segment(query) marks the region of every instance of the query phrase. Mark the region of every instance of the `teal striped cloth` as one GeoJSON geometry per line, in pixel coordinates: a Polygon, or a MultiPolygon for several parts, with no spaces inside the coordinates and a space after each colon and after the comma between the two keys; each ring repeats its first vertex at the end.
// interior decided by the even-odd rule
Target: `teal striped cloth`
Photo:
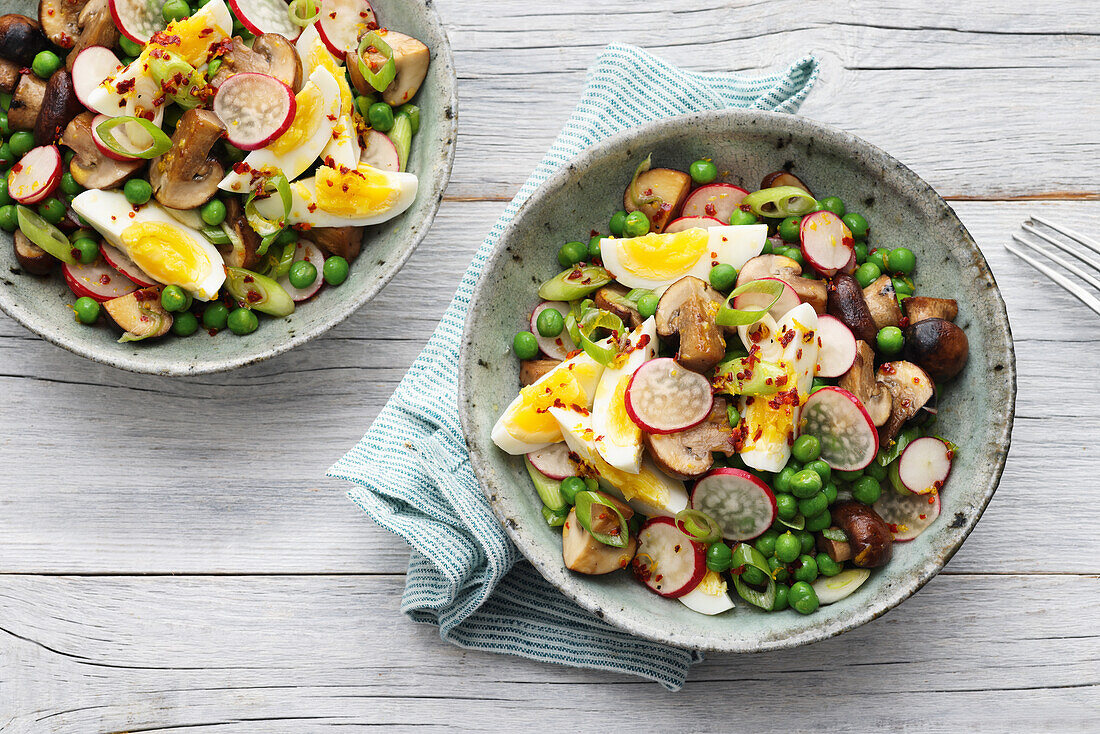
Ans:
{"type": "Polygon", "coordinates": [[[333,466],[327,475],[355,483],[348,495],[380,525],[404,538],[412,548],[402,609],[412,620],[438,625],[441,637],[464,648],[513,654],[542,661],[636,675],[659,682],[671,691],[681,688],[691,665],[703,659],[701,654],[640,639],[615,628],[582,609],[545,581],[520,555],[495,518],[471,468],[458,417],[456,384],[460,342],[466,311],[481,270],[517,209],[556,169],[593,144],[620,131],[651,121],[686,113],[729,107],[796,112],[816,79],[818,62],[807,56],[780,73],[755,78],[684,71],[632,46],[613,44],[603,49],[589,73],[582,98],[548,153],[495,224],[477,252],[439,326],[361,442],[333,466]]]}

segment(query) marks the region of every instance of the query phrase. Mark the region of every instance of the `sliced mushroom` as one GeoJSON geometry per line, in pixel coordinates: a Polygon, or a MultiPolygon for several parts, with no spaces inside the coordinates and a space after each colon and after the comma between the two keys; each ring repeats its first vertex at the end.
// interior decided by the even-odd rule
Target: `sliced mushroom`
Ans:
{"type": "Polygon", "coordinates": [[[691,189],[691,178],[687,173],[665,168],[655,168],[641,173],[633,184],[628,186],[624,193],[624,209],[629,212],[640,210],[646,215],[651,224],[651,231],[657,233],[663,232],[668,223],[680,214],[684,203],[691,189]],[[635,203],[651,198],[654,200],[641,204],[635,203]]]}
{"type": "Polygon", "coordinates": [[[32,73],[23,73],[17,85],[8,112],[9,127],[14,130],[34,130],[39,113],[42,107],[46,91],[46,83],[32,73]]]}
{"type": "Polygon", "coordinates": [[[254,269],[260,258],[258,251],[261,244],[261,238],[248,223],[242,206],[238,197],[226,197],[225,203],[227,212],[225,222],[235,233],[237,241],[229,245],[217,246],[227,266],[254,269]]]}
{"type": "Polygon", "coordinates": [[[350,262],[358,256],[361,250],[363,235],[363,227],[324,227],[310,229],[309,234],[314,243],[331,254],[343,257],[350,262]]]}
{"type": "Polygon", "coordinates": [[[873,343],[877,335],[875,324],[859,284],[852,275],[837,273],[827,287],[827,312],[842,321],[858,339],[869,343],[873,343]]]}
{"type": "Polygon", "coordinates": [[[293,44],[283,36],[277,33],[264,33],[257,37],[253,43],[252,48],[253,52],[260,55],[265,60],[267,67],[266,73],[282,81],[293,90],[299,91],[303,83],[303,69],[301,60],[293,44]]]}
{"type": "Polygon", "coordinates": [[[937,382],[947,381],[955,377],[963,368],[968,358],[968,338],[962,329],[950,321],[940,318],[927,318],[907,327],[904,332],[905,340],[904,354],[908,359],[921,367],[937,382]]]}
{"type": "Polygon", "coordinates": [[[864,299],[872,317],[876,330],[891,326],[895,327],[899,326],[902,314],[898,302],[891,276],[883,274],[863,290],[864,299]]]}
{"type": "Polygon", "coordinates": [[[812,195],[812,190],[796,176],[790,172],[781,170],[767,174],[762,180],[760,188],[763,189],[784,186],[793,186],[801,189],[812,195]]]}
{"type": "Polygon", "coordinates": [[[656,323],[658,334],[664,337],[679,335],[679,345],[677,361],[685,367],[698,372],[705,372],[721,361],[725,353],[725,343],[721,328],[714,322],[719,307],[708,293],[708,285],[703,281],[692,276],[685,276],[671,285],[660,298],[656,313],[656,323]]]}
{"type": "Polygon", "coordinates": [[[627,567],[637,551],[637,539],[632,534],[625,548],[617,548],[601,543],[582,527],[576,516],[576,509],[573,508],[566,519],[562,530],[563,559],[567,568],[580,573],[591,575],[599,575],[608,573],[627,567]]]}
{"type": "Polygon", "coordinates": [[[912,296],[903,300],[905,312],[910,326],[924,320],[931,318],[938,318],[953,322],[958,314],[957,300],[919,296],[912,296]]]}
{"type": "MultiPolygon", "coordinates": [[[[391,48],[396,69],[396,75],[393,81],[382,93],[383,101],[392,106],[402,105],[413,98],[425,79],[430,60],[430,52],[427,46],[415,38],[390,30],[383,29],[377,32],[391,48]]],[[[377,92],[366,82],[359,64],[361,57],[353,53],[347,56],[346,65],[351,74],[352,83],[361,94],[370,95],[377,92]]],[[[363,61],[370,65],[371,70],[377,72],[386,62],[386,57],[370,46],[363,61]]]]}
{"type": "Polygon", "coordinates": [[[934,394],[934,383],[927,373],[917,365],[907,361],[898,361],[881,364],[876,373],[876,379],[886,385],[891,394],[891,413],[889,419],[879,428],[880,444],[887,446],[904,424],[915,416],[927,404],[934,394]]]}
{"type": "Polygon", "coordinates": [[[43,32],[52,43],[67,50],[72,47],[80,32],[79,18],[86,0],[39,0],[39,22],[43,32]]]}
{"type": "Polygon", "coordinates": [[[735,452],[732,442],[732,430],[728,421],[726,399],[716,396],[712,410],[705,421],[686,430],[668,434],[643,434],[651,457],[660,469],[671,476],[683,479],[694,479],[703,475],[713,467],[713,452],[721,451],[728,456],[735,452]]]}
{"type": "Polygon", "coordinates": [[[38,52],[48,49],[48,42],[39,24],[30,18],[19,14],[7,14],[0,17],[0,57],[29,68],[38,52]]]}
{"type": "Polygon", "coordinates": [[[557,360],[549,359],[536,359],[534,360],[523,360],[520,364],[520,380],[522,386],[527,386],[533,383],[558,366],[561,362],[557,360]]]}
{"type": "Polygon", "coordinates": [[[810,304],[819,315],[825,313],[827,304],[827,289],[825,281],[802,277],[802,268],[796,261],[785,256],[769,254],[751,258],[738,274],[737,285],[764,278],[773,277],[784,281],[795,291],[801,301],[810,304]]]}
{"type": "Polygon", "coordinates": [[[57,69],[46,84],[43,102],[36,120],[34,131],[35,142],[39,145],[48,145],[56,143],[71,120],[85,109],[76,94],[71,75],[65,69],[57,69]]]}
{"type": "Polygon", "coordinates": [[[269,65],[267,59],[262,55],[253,51],[238,35],[232,38],[232,45],[224,50],[220,58],[222,62],[217,73],[210,81],[214,87],[218,87],[227,79],[235,74],[246,73],[269,73],[269,65]]]}
{"type": "Polygon", "coordinates": [[[600,309],[608,311],[619,317],[624,323],[629,325],[632,329],[640,326],[643,321],[635,303],[627,299],[628,290],[617,283],[613,283],[596,291],[593,297],[595,306],[600,309]]]}
{"type": "Polygon", "coordinates": [[[865,341],[857,340],[856,357],[848,371],[838,379],[838,386],[856,396],[863,405],[875,426],[883,426],[890,417],[892,400],[892,395],[886,384],[876,381],[874,367],[874,351],[865,341]]]}
{"type": "Polygon", "coordinates": [[[196,108],[185,111],[179,121],[172,138],[172,147],[167,153],[154,159],[150,164],[149,179],[158,202],[173,209],[192,209],[203,205],[216,193],[218,184],[224,175],[224,167],[210,152],[215,143],[223,136],[224,128],[220,120],[213,112],[196,108]]]}
{"type": "MultiPolygon", "coordinates": [[[[845,541],[835,541],[825,537],[824,535],[819,535],[817,539],[817,546],[820,551],[825,553],[835,562],[840,564],[852,558],[852,552],[850,544],[845,541]]],[[[832,530],[840,530],[834,526],[832,530]]]]}
{"type": "Polygon", "coordinates": [[[114,23],[109,9],[108,0],[89,0],[84,6],[78,18],[80,33],[66,59],[66,68],[71,72],[73,64],[76,58],[83,49],[94,46],[115,47],[119,41],[120,33],[114,23]]]}
{"type": "Polygon", "coordinates": [[[20,65],[4,59],[0,59],[0,92],[12,94],[20,78],[21,73],[21,69],[20,65]]]}
{"type": "Polygon", "coordinates": [[[21,230],[16,229],[13,238],[13,247],[16,258],[23,270],[34,275],[48,275],[58,260],[47,252],[30,241],[21,230]]]}
{"type": "Polygon", "coordinates": [[[91,123],[95,115],[91,112],[85,112],[78,115],[67,125],[60,142],[72,149],[75,154],[70,164],[70,171],[77,183],[86,188],[107,189],[117,187],[130,175],[142,167],[145,161],[118,161],[110,158],[103,154],[94,143],[92,139],[91,123]]]}
{"type": "Polygon", "coordinates": [[[852,500],[837,503],[832,509],[832,522],[846,533],[852,554],[851,562],[857,567],[868,568],[881,566],[888,562],[892,555],[893,534],[885,522],[872,507],[852,500]]]}
{"type": "Polygon", "coordinates": [[[161,285],[137,290],[127,295],[106,301],[103,306],[107,313],[121,328],[135,339],[155,338],[166,334],[173,324],[173,317],[161,304],[161,285]]]}

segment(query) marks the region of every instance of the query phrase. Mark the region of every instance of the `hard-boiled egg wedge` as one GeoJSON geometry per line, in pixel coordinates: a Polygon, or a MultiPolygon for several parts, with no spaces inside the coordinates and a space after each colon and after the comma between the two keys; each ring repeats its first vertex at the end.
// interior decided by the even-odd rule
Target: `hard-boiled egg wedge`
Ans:
{"type": "MultiPolygon", "coordinates": [[[[315,176],[291,183],[292,207],[286,222],[290,224],[305,224],[315,227],[365,226],[384,222],[402,213],[411,206],[418,190],[418,178],[413,174],[385,171],[360,163],[357,168],[320,166],[315,176]]],[[[277,218],[282,216],[282,205],[277,197],[269,197],[257,203],[257,209],[263,216],[277,218]]]]}
{"type": "Polygon", "coordinates": [[[562,440],[562,435],[557,421],[547,411],[553,404],[575,406],[586,411],[590,406],[604,367],[583,352],[561,364],[530,385],[523,388],[494,425],[491,434],[493,441],[505,452],[515,455],[530,453],[562,440]]]}
{"type": "Polygon", "coordinates": [[[629,288],[642,288],[662,291],[681,278],[690,275],[706,280],[712,267],[718,264],[728,264],[740,270],[748,260],[760,254],[767,237],[767,225],[742,225],[738,226],[716,226],[708,229],[694,228],[671,234],[650,234],[634,238],[605,238],[601,240],[601,256],[605,266],[621,284],[629,288]]]}
{"type": "Polygon", "coordinates": [[[682,481],[670,477],[659,470],[648,458],[643,461],[638,473],[627,473],[613,467],[602,458],[595,447],[595,432],[592,427],[590,414],[570,407],[550,407],[549,412],[557,422],[568,447],[592,473],[598,473],[601,483],[618,493],[638,511],[648,516],[663,515],[673,516],[688,506],[688,496],[682,481]]]}
{"type": "Polygon", "coordinates": [[[728,587],[727,583],[720,574],[708,569],[700,583],[691,591],[685,595],[678,598],[685,606],[699,613],[709,615],[716,615],[734,608],[734,604],[728,593],[728,587]]]}
{"type": "Polygon", "coordinates": [[[221,189],[241,193],[247,192],[265,175],[281,171],[289,180],[293,180],[313,164],[332,138],[334,122],[340,113],[340,88],[332,73],[324,67],[318,67],[310,75],[306,83],[296,96],[296,113],[290,127],[278,138],[265,147],[251,152],[218,184],[221,189]]]}
{"type": "MultiPolygon", "coordinates": [[[[790,446],[797,434],[798,419],[801,407],[809,395],[816,367],[818,347],[816,336],[817,316],[811,304],[801,304],[785,314],[766,338],[777,342],[781,350],[778,363],[785,371],[788,378],[785,388],[771,396],[744,397],[740,399],[742,442],[741,457],[745,464],[760,471],[778,472],[785,466],[790,456],[790,446]]],[[[775,347],[769,346],[762,351],[772,351],[775,347]]]]}
{"type": "Polygon", "coordinates": [[[655,318],[650,317],[630,335],[628,345],[614,362],[605,369],[596,390],[591,412],[593,429],[595,433],[595,447],[602,458],[615,468],[635,475],[640,471],[643,446],[641,429],[633,422],[626,411],[625,398],[626,389],[634,372],[645,362],[653,358],[658,343],[655,318]]]}
{"type": "Polygon", "coordinates": [[[331,160],[334,164],[352,168],[356,166],[360,157],[360,149],[353,111],[354,97],[347,79],[345,68],[331,53],[321,39],[315,24],[311,24],[302,32],[296,43],[296,48],[302,61],[304,74],[308,77],[318,67],[324,68],[331,72],[340,89],[340,112],[333,126],[332,136],[321,154],[321,160],[326,161],[331,160]]]}
{"type": "Polygon", "coordinates": [[[133,206],[121,192],[91,189],[75,196],[71,207],[111,244],[121,250],[148,275],[161,284],[179,286],[201,301],[214,299],[225,279],[224,261],[216,248],[197,231],[183,224],[156,203],[133,206]]]}

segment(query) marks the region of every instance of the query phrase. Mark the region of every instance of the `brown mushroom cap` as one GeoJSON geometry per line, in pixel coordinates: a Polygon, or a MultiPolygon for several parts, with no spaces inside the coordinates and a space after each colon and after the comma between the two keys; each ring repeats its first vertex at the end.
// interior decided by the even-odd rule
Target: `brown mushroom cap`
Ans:
{"type": "Polygon", "coordinates": [[[597,290],[593,296],[594,303],[597,308],[607,311],[619,317],[622,321],[633,329],[641,325],[643,321],[635,303],[625,298],[629,291],[624,287],[616,283],[612,283],[597,290]]]}
{"type": "Polygon", "coordinates": [[[534,360],[523,360],[520,364],[520,377],[521,385],[525,387],[533,383],[558,366],[561,362],[557,360],[547,359],[536,359],[534,360]]]}
{"type": "Polygon", "coordinates": [[[714,323],[719,307],[708,291],[709,287],[705,282],[692,276],[685,276],[671,285],[660,298],[655,316],[658,334],[665,337],[679,334],[679,345],[677,361],[686,368],[699,372],[705,372],[721,361],[725,353],[725,343],[721,328],[714,323]]]}
{"type": "Polygon", "coordinates": [[[883,274],[872,283],[863,289],[864,298],[877,330],[890,326],[896,327],[900,324],[902,313],[897,301],[897,296],[890,276],[883,274]]]}
{"type": "Polygon", "coordinates": [[[80,33],[66,59],[66,68],[71,72],[75,59],[83,49],[93,46],[115,47],[119,40],[120,34],[110,13],[108,0],[89,0],[84,6],[79,15],[78,22],[80,33]]]}
{"type": "Polygon", "coordinates": [[[838,385],[856,396],[863,405],[875,426],[883,426],[891,415],[892,395],[887,385],[876,380],[874,368],[874,351],[865,341],[857,340],[856,357],[848,371],[839,378],[838,385]]]}
{"type": "Polygon", "coordinates": [[[176,209],[192,209],[203,205],[216,193],[218,184],[224,175],[223,165],[210,154],[212,146],[223,136],[224,128],[220,120],[213,112],[196,108],[185,111],[180,119],[172,138],[172,147],[167,153],[154,159],[150,164],[149,179],[158,202],[165,206],[176,209]]]}
{"type": "MultiPolygon", "coordinates": [[[[835,562],[840,564],[852,558],[852,552],[850,544],[845,541],[835,541],[825,537],[823,534],[817,537],[817,546],[820,551],[825,553],[835,562]]],[[[834,526],[832,529],[839,529],[834,526]]]]}
{"type": "Polygon", "coordinates": [[[903,300],[904,309],[910,325],[931,318],[938,318],[953,322],[958,314],[957,300],[920,296],[912,296],[903,300]]]}
{"type": "Polygon", "coordinates": [[[139,339],[154,338],[165,335],[172,326],[173,316],[162,307],[161,300],[162,285],[137,290],[127,295],[106,301],[103,306],[108,315],[126,332],[139,339]]]}
{"type": "Polygon", "coordinates": [[[35,130],[39,113],[43,106],[46,90],[46,82],[42,80],[32,73],[21,75],[8,110],[9,127],[14,130],[35,130]]]}
{"type": "Polygon", "coordinates": [[[30,18],[19,14],[7,14],[0,17],[0,57],[28,67],[32,64],[34,58],[39,52],[48,48],[48,42],[39,24],[30,18]]]}
{"type": "Polygon", "coordinates": [[[574,507],[566,519],[562,532],[563,557],[566,567],[574,571],[590,575],[599,575],[608,573],[627,567],[637,551],[637,538],[632,535],[625,548],[616,548],[602,544],[583,528],[577,518],[574,507]]]}
{"type": "Polygon", "coordinates": [[[876,373],[876,379],[886,385],[890,392],[892,400],[890,417],[880,429],[880,444],[887,445],[905,423],[914,417],[934,396],[934,383],[927,373],[914,363],[907,361],[897,361],[881,364],[876,373]]]}
{"type": "Polygon", "coordinates": [[[793,186],[802,189],[811,195],[813,195],[808,186],[792,173],[780,170],[765,175],[762,180],[760,188],[763,189],[784,186],[793,186]]]}
{"type": "Polygon", "coordinates": [[[852,555],[852,564],[858,567],[869,568],[881,566],[888,562],[892,555],[893,534],[882,518],[869,506],[855,501],[847,500],[839,503],[832,508],[831,514],[833,524],[841,528],[848,537],[852,555]]]}
{"type": "Polygon", "coordinates": [[[661,470],[672,476],[683,479],[693,479],[703,475],[713,467],[713,452],[721,451],[728,455],[733,454],[732,431],[728,421],[726,399],[716,396],[711,413],[704,422],[686,430],[668,434],[644,434],[644,439],[649,450],[650,456],[661,470]]]}
{"type": "Polygon", "coordinates": [[[257,37],[252,46],[252,51],[263,57],[267,65],[267,74],[283,82],[294,91],[299,91],[303,83],[303,69],[301,60],[293,44],[283,36],[277,33],[264,33],[257,37]]]}
{"type": "Polygon", "coordinates": [[[870,343],[875,341],[877,334],[874,321],[864,297],[863,292],[855,278],[848,274],[839,273],[832,278],[827,288],[827,312],[842,321],[852,332],[857,339],[870,343]]]}
{"type": "Polygon", "coordinates": [[[72,119],[82,112],[85,108],[78,98],[69,72],[63,69],[58,69],[51,76],[46,85],[43,102],[38,114],[34,131],[35,141],[38,145],[48,145],[56,143],[72,119]]]}
{"type": "Polygon", "coordinates": [[[142,167],[145,161],[117,161],[106,156],[96,146],[92,139],[91,123],[95,115],[91,112],[85,112],[76,116],[65,129],[60,142],[73,150],[75,154],[70,165],[70,171],[77,183],[86,188],[108,189],[117,187],[130,175],[142,167]]]}
{"type": "Polygon", "coordinates": [[[932,317],[922,320],[907,327],[904,333],[906,358],[923,368],[935,381],[942,382],[954,378],[964,367],[968,357],[968,339],[964,331],[953,323],[944,319],[932,317]]]}
{"type": "Polygon", "coordinates": [[[39,22],[44,33],[53,44],[65,49],[72,48],[80,32],[79,18],[86,0],[39,0],[39,22]]]}
{"type": "Polygon", "coordinates": [[[679,216],[685,201],[691,190],[691,176],[684,172],[665,168],[654,168],[640,174],[624,191],[624,209],[629,212],[640,210],[646,215],[651,224],[651,231],[661,233],[670,221],[679,216]],[[652,201],[639,205],[635,203],[636,199],[643,200],[650,197],[657,197],[652,201]]]}
{"type": "Polygon", "coordinates": [[[20,230],[16,229],[13,236],[13,249],[17,260],[24,271],[36,275],[48,275],[58,260],[35,244],[20,230]]]}
{"type": "MultiPolygon", "coordinates": [[[[427,46],[417,39],[395,31],[386,29],[379,32],[392,50],[396,73],[394,80],[382,93],[383,101],[392,106],[399,106],[409,101],[417,92],[425,79],[430,62],[430,51],[427,46]]],[[[368,50],[365,60],[375,72],[380,69],[387,59],[380,53],[368,50]]],[[[357,68],[352,72],[353,84],[356,76],[362,78],[361,70],[357,68]]],[[[360,90],[362,94],[375,93],[367,84],[368,92],[360,90]]],[[[360,57],[356,57],[356,68],[360,57]]]]}
{"type": "Polygon", "coordinates": [[[363,235],[363,227],[348,226],[350,227],[326,227],[312,228],[309,233],[310,239],[317,245],[330,254],[343,257],[350,262],[358,256],[361,250],[363,235]]]}
{"type": "Polygon", "coordinates": [[[751,258],[739,272],[736,284],[738,286],[751,281],[766,278],[777,278],[790,285],[802,302],[809,303],[819,315],[825,313],[827,302],[827,288],[824,281],[802,277],[802,268],[795,260],[781,255],[767,254],[751,258]]]}

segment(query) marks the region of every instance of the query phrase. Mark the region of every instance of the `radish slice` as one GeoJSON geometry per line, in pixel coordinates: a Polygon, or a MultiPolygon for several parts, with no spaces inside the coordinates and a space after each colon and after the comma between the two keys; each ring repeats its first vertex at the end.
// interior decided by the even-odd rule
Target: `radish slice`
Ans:
{"type": "Polygon", "coordinates": [[[830,378],[840,376],[847,372],[855,361],[857,351],[856,340],[850,329],[838,319],[829,315],[819,315],[817,335],[819,345],[817,371],[818,376],[830,378]]]}
{"type": "MultiPolygon", "coordinates": [[[[778,321],[787,313],[801,303],[797,293],[789,284],[777,278],[770,277],[757,279],[763,281],[773,281],[783,285],[783,290],[779,298],[767,313],[778,321]]],[[[734,300],[734,308],[741,310],[759,310],[771,303],[771,296],[765,293],[751,292],[737,296],[734,300]]]]}
{"type": "Polygon", "coordinates": [[[709,381],[702,375],[683,367],[669,357],[647,361],[633,373],[625,394],[625,407],[631,419],[644,430],[650,433],[671,433],[687,429],[705,420],[713,406],[713,395],[709,381]]]}
{"type": "Polygon", "coordinates": [[[830,276],[848,265],[854,252],[854,240],[850,231],[841,218],[826,210],[820,210],[807,215],[802,218],[800,228],[801,248],[806,261],[823,275],[830,276]]]}
{"type": "Polygon", "coordinates": [[[901,495],[895,492],[884,492],[872,507],[885,522],[892,533],[894,542],[906,542],[915,539],[939,517],[941,510],[939,492],[928,495],[901,495]]]}
{"type": "Polygon", "coordinates": [[[534,468],[551,479],[562,480],[568,477],[577,475],[577,464],[570,457],[570,453],[567,444],[560,442],[526,455],[534,468]]]}
{"type": "Polygon", "coordinates": [[[683,216],[674,220],[667,225],[664,231],[665,234],[675,233],[693,228],[708,228],[718,226],[726,226],[726,223],[714,217],[704,216],[683,216]]]}
{"type": "Polygon", "coordinates": [[[815,580],[812,585],[817,595],[820,605],[826,605],[834,603],[843,599],[855,592],[870,576],[870,570],[862,568],[844,570],[833,577],[821,576],[815,580]]]}
{"type": "Polygon", "coordinates": [[[167,24],[163,17],[162,10],[168,0],[109,0],[109,8],[115,25],[123,35],[135,43],[144,44],[148,42],[153,34],[165,28],[167,24]]]}
{"type": "MultiPolygon", "coordinates": [[[[93,119],[91,124],[92,138],[95,145],[103,155],[113,160],[124,162],[128,161],[137,160],[139,156],[119,153],[107,146],[98,133],[98,125],[112,118],[103,114],[97,114],[93,119]]],[[[130,140],[125,131],[127,125],[116,127],[114,133],[115,140],[119,143],[120,147],[137,151],[141,150],[143,146],[136,146],[130,140]]]]}
{"type": "Polygon", "coordinates": [[[277,33],[285,37],[292,42],[297,39],[303,29],[290,20],[288,4],[282,0],[248,0],[244,3],[240,0],[229,0],[229,4],[234,14],[251,33],[256,36],[266,33],[277,33]]]}
{"type": "Polygon", "coordinates": [[[818,390],[809,396],[801,411],[802,427],[801,433],[817,436],[821,444],[821,456],[834,470],[853,471],[865,468],[874,459],[879,447],[878,433],[874,424],[861,403],[852,393],[838,387],[829,386],[818,390]]]}
{"type": "Polygon", "coordinates": [[[531,331],[535,336],[541,351],[552,359],[565,360],[569,353],[577,349],[577,347],[565,329],[556,337],[544,337],[537,330],[536,322],[539,315],[544,309],[551,308],[557,311],[565,318],[569,313],[569,303],[557,301],[548,301],[538,305],[531,314],[530,325],[531,331]]]}
{"type": "Polygon", "coordinates": [[[942,488],[950,473],[952,465],[953,451],[941,440],[934,437],[923,437],[913,441],[904,449],[898,462],[898,476],[905,488],[914,494],[923,495],[937,492],[942,488]]]}
{"type": "Polygon", "coordinates": [[[315,23],[321,39],[334,55],[343,60],[347,52],[357,50],[360,35],[365,31],[378,27],[373,9],[367,0],[321,0],[319,20],[315,23]]]}
{"type": "Polygon", "coordinates": [[[74,61],[71,74],[74,91],[81,103],[93,110],[89,101],[91,92],[102,84],[107,78],[123,68],[119,58],[109,49],[102,46],[91,46],[80,51],[74,61]]]}
{"type": "Polygon", "coordinates": [[[323,284],[324,280],[323,274],[324,254],[315,244],[307,240],[299,239],[295,249],[294,262],[305,261],[313,263],[317,269],[317,274],[313,282],[305,288],[297,288],[290,283],[288,274],[280,278],[276,281],[286,290],[294,302],[304,301],[316,294],[323,284]]]}
{"type": "Polygon", "coordinates": [[[750,540],[764,533],[775,521],[777,514],[776,500],[772,490],[760,479],[746,471],[730,468],[721,468],[715,470],[696,483],[691,498],[692,507],[710,515],[721,527],[724,538],[736,541],[750,540]]]}
{"type": "Polygon", "coordinates": [[[367,133],[364,144],[361,149],[360,162],[384,171],[400,172],[400,158],[396,147],[388,136],[376,130],[371,129],[367,133]]]}
{"type": "Polygon", "coordinates": [[[728,224],[734,211],[749,192],[739,187],[724,183],[713,183],[699,188],[692,192],[685,201],[680,218],[691,217],[713,217],[718,219],[724,224],[728,224]]]}
{"type": "Polygon", "coordinates": [[[151,287],[158,284],[153,280],[126,255],[106,242],[100,242],[100,252],[106,263],[121,273],[140,287],[151,287]]]}
{"type": "Polygon", "coordinates": [[[8,177],[8,194],[20,204],[35,204],[47,198],[59,185],[62,174],[62,159],[58,147],[53,145],[35,147],[25,154],[23,158],[12,167],[8,177]]]}
{"type": "Polygon", "coordinates": [[[213,110],[226,127],[228,141],[240,149],[250,151],[262,148],[276,139],[289,128],[295,116],[297,105],[294,93],[285,83],[269,75],[252,72],[233,75],[221,84],[214,99],[213,110]]]}
{"type": "Polygon", "coordinates": [[[666,598],[677,598],[685,595],[697,586],[706,572],[705,558],[706,546],[694,540],[677,528],[673,519],[666,516],[652,518],[644,524],[638,534],[639,546],[632,565],[635,574],[650,590],[666,598]]]}
{"type": "Polygon", "coordinates": [[[126,295],[138,289],[136,284],[106,263],[103,258],[97,258],[93,263],[85,265],[78,262],[74,264],[63,264],[62,271],[66,283],[77,297],[90,297],[98,301],[103,302],[126,295]]]}

